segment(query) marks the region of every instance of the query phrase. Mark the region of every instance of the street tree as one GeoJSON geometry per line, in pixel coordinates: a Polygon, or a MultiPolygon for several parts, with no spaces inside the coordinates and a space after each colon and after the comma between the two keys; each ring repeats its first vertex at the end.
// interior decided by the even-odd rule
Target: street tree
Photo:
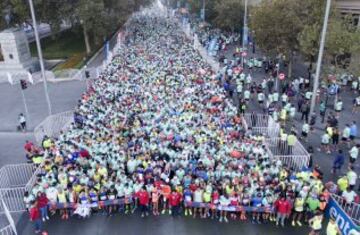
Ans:
{"type": "Polygon", "coordinates": [[[216,1],[215,2],[214,9],[215,17],[213,21],[213,22],[217,28],[218,27],[224,30],[232,31],[232,32],[236,31],[240,31],[241,27],[243,26],[244,6],[240,0],[218,0],[216,1]]]}
{"type": "Polygon", "coordinates": [[[298,5],[297,0],[264,0],[257,6],[252,9],[250,20],[250,24],[251,28],[254,32],[257,43],[261,49],[273,56],[283,55],[289,63],[288,70],[288,76],[291,77],[292,73],[293,53],[299,50],[299,45],[298,36],[301,31],[302,33],[303,25],[303,19],[300,17],[296,8],[298,5]]]}

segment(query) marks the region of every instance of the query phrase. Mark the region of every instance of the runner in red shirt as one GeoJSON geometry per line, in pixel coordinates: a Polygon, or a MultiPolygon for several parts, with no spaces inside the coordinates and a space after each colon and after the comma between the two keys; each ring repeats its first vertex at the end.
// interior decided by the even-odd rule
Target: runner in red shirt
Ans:
{"type": "Polygon", "coordinates": [[[275,211],[277,212],[276,223],[277,227],[279,224],[280,221],[283,228],[284,226],[286,217],[289,216],[289,215],[291,211],[291,206],[288,200],[286,200],[285,196],[281,196],[280,199],[276,200],[274,205],[275,207],[275,211]]]}
{"type": "Polygon", "coordinates": [[[172,213],[172,214],[174,217],[179,215],[180,204],[182,200],[182,195],[178,192],[175,190],[173,190],[169,198],[169,203],[171,207],[172,213]]]}
{"type": "Polygon", "coordinates": [[[149,194],[146,190],[145,186],[143,186],[141,190],[137,193],[137,195],[139,199],[139,204],[141,212],[141,217],[147,216],[149,215],[148,208],[149,203],[150,199],[149,194]]]}
{"type": "Polygon", "coordinates": [[[41,232],[42,232],[42,223],[39,209],[36,200],[32,205],[29,211],[30,222],[31,221],[32,221],[34,225],[35,231],[37,234],[41,232]]]}

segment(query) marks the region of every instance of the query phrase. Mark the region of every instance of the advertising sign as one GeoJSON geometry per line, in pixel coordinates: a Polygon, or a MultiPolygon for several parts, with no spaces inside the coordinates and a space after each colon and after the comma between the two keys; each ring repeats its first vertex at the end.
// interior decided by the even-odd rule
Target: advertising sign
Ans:
{"type": "Polygon", "coordinates": [[[334,219],[335,220],[338,227],[342,233],[342,235],[360,235],[360,233],[359,228],[339,205],[331,196],[330,198],[327,210],[327,216],[334,219]]]}

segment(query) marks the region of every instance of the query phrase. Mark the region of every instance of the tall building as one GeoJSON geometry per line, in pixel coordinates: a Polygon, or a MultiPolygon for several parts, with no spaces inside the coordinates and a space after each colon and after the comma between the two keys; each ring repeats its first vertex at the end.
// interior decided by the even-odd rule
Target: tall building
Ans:
{"type": "Polygon", "coordinates": [[[348,14],[352,14],[354,18],[355,23],[359,26],[360,26],[360,0],[336,0],[336,6],[340,11],[341,13],[348,14]]]}

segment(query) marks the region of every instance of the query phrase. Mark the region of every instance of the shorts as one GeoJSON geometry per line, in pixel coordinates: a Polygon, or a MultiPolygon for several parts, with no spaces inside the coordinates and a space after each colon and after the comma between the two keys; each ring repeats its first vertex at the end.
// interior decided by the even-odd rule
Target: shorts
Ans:
{"type": "Polygon", "coordinates": [[[329,144],[327,143],[321,143],[322,146],[327,146],[329,144]]]}
{"type": "Polygon", "coordinates": [[[302,136],[305,137],[307,137],[308,133],[304,132],[302,132],[302,136]]]}
{"type": "Polygon", "coordinates": [[[263,101],[258,101],[260,105],[261,103],[262,105],[263,101]]]}
{"type": "Polygon", "coordinates": [[[348,138],[344,137],[342,137],[342,141],[348,141],[348,138]]]}

